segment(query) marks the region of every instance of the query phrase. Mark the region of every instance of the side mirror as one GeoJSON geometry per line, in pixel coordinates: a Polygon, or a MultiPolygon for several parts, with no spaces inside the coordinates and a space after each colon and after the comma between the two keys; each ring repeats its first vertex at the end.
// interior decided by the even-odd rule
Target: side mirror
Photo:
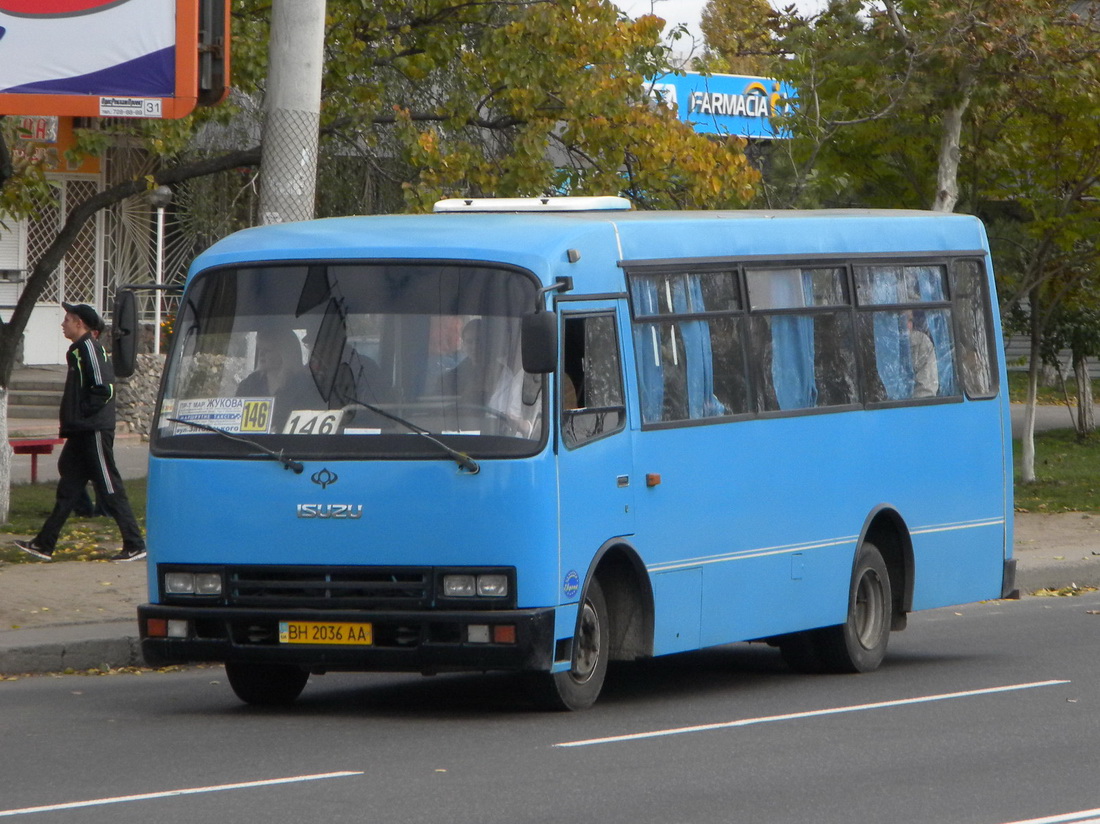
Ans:
{"type": "Polygon", "coordinates": [[[549,311],[543,311],[523,315],[521,329],[522,363],[525,372],[533,374],[545,374],[554,372],[556,368],[558,343],[557,334],[557,314],[549,311]]]}
{"type": "Polygon", "coordinates": [[[138,340],[138,329],[137,306],[134,292],[130,289],[122,289],[117,292],[113,312],[113,329],[112,356],[115,376],[124,378],[132,375],[135,371],[138,340]]]}

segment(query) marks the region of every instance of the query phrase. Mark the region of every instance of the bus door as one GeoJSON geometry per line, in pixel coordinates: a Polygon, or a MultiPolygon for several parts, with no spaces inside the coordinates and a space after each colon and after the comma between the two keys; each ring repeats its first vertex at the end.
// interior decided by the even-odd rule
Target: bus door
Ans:
{"type": "Polygon", "coordinates": [[[631,433],[627,426],[618,317],[614,301],[586,303],[584,309],[561,311],[561,356],[558,372],[556,407],[558,430],[560,557],[563,592],[567,601],[578,596],[591,560],[599,547],[614,537],[634,533],[634,499],[637,480],[633,474],[631,433]]]}

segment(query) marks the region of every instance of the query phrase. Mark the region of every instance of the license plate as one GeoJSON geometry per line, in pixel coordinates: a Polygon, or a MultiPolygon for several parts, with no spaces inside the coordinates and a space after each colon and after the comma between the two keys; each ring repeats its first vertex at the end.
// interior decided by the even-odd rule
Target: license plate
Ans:
{"type": "Polygon", "coordinates": [[[368,623],[344,623],[301,621],[279,623],[279,642],[287,644],[371,645],[373,641],[372,625],[368,623]]]}

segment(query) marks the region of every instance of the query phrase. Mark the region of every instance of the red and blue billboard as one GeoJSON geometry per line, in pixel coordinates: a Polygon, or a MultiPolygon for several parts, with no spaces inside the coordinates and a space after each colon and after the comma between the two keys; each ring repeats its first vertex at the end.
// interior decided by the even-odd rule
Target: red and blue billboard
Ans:
{"type": "Polygon", "coordinates": [[[788,84],[770,78],[735,75],[684,73],[664,75],[654,79],[650,93],[676,111],[681,121],[691,123],[696,132],[759,139],[781,139],[789,136],[772,120],[776,115],[785,112],[795,98],[794,89],[788,84]]]}
{"type": "Polygon", "coordinates": [[[0,0],[0,114],[52,115],[63,116],[176,118],[184,116],[203,100],[199,82],[201,54],[215,50],[221,60],[228,61],[227,0],[0,0]]]}

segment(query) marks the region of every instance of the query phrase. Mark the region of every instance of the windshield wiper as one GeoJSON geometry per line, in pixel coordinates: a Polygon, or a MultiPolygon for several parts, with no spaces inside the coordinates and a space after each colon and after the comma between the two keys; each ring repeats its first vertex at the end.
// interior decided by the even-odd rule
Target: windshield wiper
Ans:
{"type": "Polygon", "coordinates": [[[168,417],[168,421],[186,425],[198,429],[215,433],[231,440],[243,443],[252,447],[280,462],[285,469],[290,469],[296,474],[302,474],[304,467],[302,463],[285,455],[282,450],[274,451],[252,440],[218,427],[186,420],[168,417]]]}
{"type": "Polygon", "coordinates": [[[479,464],[468,455],[449,446],[435,437],[427,430],[401,417],[374,405],[355,399],[345,399],[344,412],[356,407],[360,407],[391,420],[403,426],[412,432],[426,439],[436,445],[457,463],[460,468],[471,474],[477,474],[480,470],[479,464]]]}

